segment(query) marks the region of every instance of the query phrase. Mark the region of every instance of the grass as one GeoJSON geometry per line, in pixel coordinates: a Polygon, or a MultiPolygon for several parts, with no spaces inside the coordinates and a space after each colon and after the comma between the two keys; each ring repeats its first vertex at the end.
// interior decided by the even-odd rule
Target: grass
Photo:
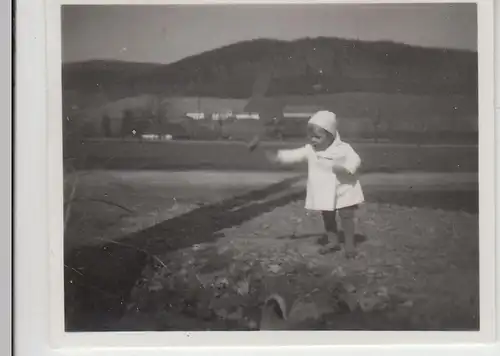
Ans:
{"type": "MultiPolygon", "coordinates": [[[[283,169],[270,164],[265,157],[265,150],[298,147],[301,143],[264,143],[251,154],[243,142],[194,142],[186,141],[156,142],[106,141],[91,141],[89,142],[74,142],[65,148],[65,157],[73,159],[76,166],[81,169],[161,169],[172,170],[187,169],[241,170],[274,171],[283,169]]],[[[478,172],[478,146],[428,146],[352,143],[354,147],[363,160],[362,172],[387,172],[410,171],[435,172],[478,172]]],[[[297,171],[305,171],[303,166],[288,168],[297,171]]]]}

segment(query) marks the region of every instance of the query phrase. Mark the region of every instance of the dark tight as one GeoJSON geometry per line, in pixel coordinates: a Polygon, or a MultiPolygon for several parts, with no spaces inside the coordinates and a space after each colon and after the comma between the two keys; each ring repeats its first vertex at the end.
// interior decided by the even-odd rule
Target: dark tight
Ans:
{"type": "Polygon", "coordinates": [[[325,228],[327,232],[329,240],[329,244],[334,245],[338,245],[338,229],[336,219],[336,213],[338,212],[340,219],[341,226],[343,230],[345,239],[345,248],[346,252],[350,252],[354,250],[355,246],[354,236],[355,234],[355,226],[354,219],[357,206],[352,206],[339,209],[335,211],[322,211],[322,215],[324,223],[325,228]]]}

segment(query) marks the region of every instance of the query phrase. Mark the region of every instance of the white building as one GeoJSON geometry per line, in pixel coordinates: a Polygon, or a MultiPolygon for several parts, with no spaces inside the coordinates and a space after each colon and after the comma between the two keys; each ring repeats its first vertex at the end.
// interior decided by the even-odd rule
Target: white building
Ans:
{"type": "Polygon", "coordinates": [[[260,115],[257,113],[251,113],[243,112],[245,113],[240,113],[235,115],[235,116],[237,120],[244,119],[249,119],[258,120],[260,119],[260,115]]]}
{"type": "Polygon", "coordinates": [[[201,120],[205,119],[205,114],[203,113],[197,112],[193,112],[195,113],[187,113],[185,114],[186,116],[191,118],[195,120],[201,120]]]}
{"type": "Polygon", "coordinates": [[[283,117],[285,118],[308,119],[315,113],[320,110],[322,110],[322,106],[312,105],[286,105],[283,109],[283,117]]]}
{"type": "Polygon", "coordinates": [[[315,112],[302,113],[284,112],[283,115],[284,118],[288,118],[303,119],[309,119],[315,112]]]}

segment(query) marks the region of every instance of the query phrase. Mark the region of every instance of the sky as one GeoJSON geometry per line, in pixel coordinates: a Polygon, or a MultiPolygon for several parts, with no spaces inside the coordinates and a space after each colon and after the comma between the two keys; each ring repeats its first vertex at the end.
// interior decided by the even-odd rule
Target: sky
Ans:
{"type": "Polygon", "coordinates": [[[98,59],[110,59],[140,62],[169,63],[209,50],[240,41],[261,38],[291,40],[300,38],[324,36],[366,40],[387,40],[419,46],[477,50],[477,24],[475,4],[408,4],[381,4],[363,5],[359,4],[285,5],[113,5],[64,5],[62,12],[62,62],[71,62],[98,59]]]}

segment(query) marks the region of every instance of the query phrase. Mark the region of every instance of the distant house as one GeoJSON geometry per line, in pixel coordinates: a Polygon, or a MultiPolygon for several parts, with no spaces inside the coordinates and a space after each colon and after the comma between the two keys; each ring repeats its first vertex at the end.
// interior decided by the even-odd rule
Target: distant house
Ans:
{"type": "Polygon", "coordinates": [[[224,110],[226,111],[222,111],[214,113],[213,112],[211,119],[215,121],[223,121],[233,117],[233,112],[230,110],[224,110]]]}
{"type": "Polygon", "coordinates": [[[153,141],[154,140],[158,140],[160,139],[160,135],[156,134],[145,133],[147,134],[141,134],[141,138],[145,140],[149,140],[153,141]]]}
{"type": "Polygon", "coordinates": [[[140,136],[143,140],[154,141],[160,140],[164,141],[168,141],[173,139],[173,136],[170,134],[144,134],[140,136]]]}
{"type": "Polygon", "coordinates": [[[238,120],[245,119],[252,119],[257,120],[260,118],[258,113],[254,112],[244,112],[235,114],[231,111],[225,111],[223,112],[217,112],[213,113],[207,117],[206,113],[196,112],[190,113],[186,113],[185,116],[194,120],[199,120],[210,119],[216,121],[222,121],[226,120],[230,118],[234,118],[238,120]]]}
{"type": "Polygon", "coordinates": [[[201,112],[194,112],[192,113],[186,113],[185,116],[190,118],[194,120],[201,120],[205,119],[205,114],[201,112]]]}
{"type": "Polygon", "coordinates": [[[308,119],[316,112],[323,108],[319,105],[301,105],[285,104],[280,100],[272,98],[252,98],[245,107],[245,111],[250,112],[258,112],[261,120],[268,121],[274,118],[278,118],[282,117],[286,118],[303,119],[308,119]]]}
{"type": "Polygon", "coordinates": [[[310,118],[313,114],[322,109],[322,107],[315,105],[286,105],[283,109],[283,117],[285,118],[289,118],[306,119],[310,118]]]}
{"type": "Polygon", "coordinates": [[[259,113],[251,112],[242,112],[244,113],[239,113],[235,115],[236,120],[247,119],[259,120],[260,118],[260,117],[259,113]]]}
{"type": "Polygon", "coordinates": [[[313,112],[306,112],[308,113],[302,112],[293,113],[295,112],[284,112],[283,115],[284,118],[304,119],[308,119],[315,113],[313,112]]]}

